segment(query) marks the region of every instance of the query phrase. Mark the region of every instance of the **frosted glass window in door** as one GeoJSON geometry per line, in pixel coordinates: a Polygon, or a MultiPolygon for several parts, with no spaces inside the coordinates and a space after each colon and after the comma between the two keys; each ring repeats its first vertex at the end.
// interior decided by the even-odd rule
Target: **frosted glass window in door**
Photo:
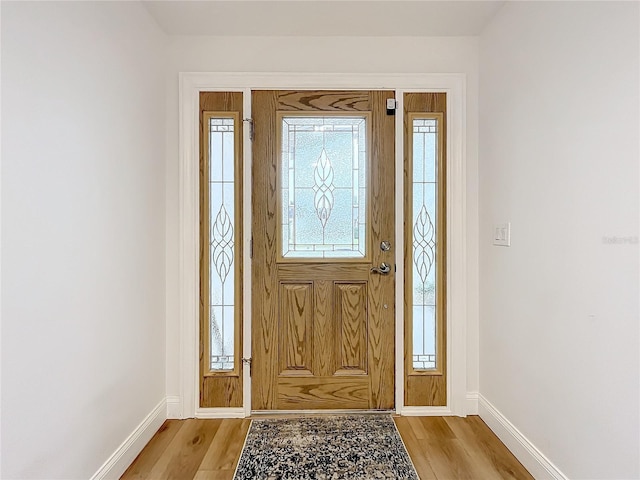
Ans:
{"type": "Polygon", "coordinates": [[[412,274],[413,292],[413,308],[412,315],[413,335],[412,341],[413,349],[412,361],[414,370],[428,370],[436,368],[436,250],[437,183],[438,131],[437,120],[433,118],[425,119],[413,119],[412,132],[412,162],[413,166],[412,179],[412,189],[413,193],[412,206],[413,270],[412,274]]]}
{"type": "Polygon", "coordinates": [[[282,120],[281,158],[282,256],[286,258],[363,258],[366,253],[367,144],[366,131],[366,116],[284,116],[282,120]]]}
{"type": "Polygon", "coordinates": [[[234,203],[235,187],[235,127],[233,118],[209,118],[209,125],[209,265],[210,335],[210,370],[215,371],[226,371],[234,369],[235,338],[235,269],[233,265],[235,260],[235,234],[234,230],[235,220],[234,203]]]}

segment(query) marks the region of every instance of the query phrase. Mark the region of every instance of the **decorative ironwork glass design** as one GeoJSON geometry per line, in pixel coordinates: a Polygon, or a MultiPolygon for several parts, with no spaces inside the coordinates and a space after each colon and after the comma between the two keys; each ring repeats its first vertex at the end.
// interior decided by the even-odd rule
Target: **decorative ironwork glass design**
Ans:
{"type": "Polygon", "coordinates": [[[215,371],[226,371],[234,369],[235,336],[235,274],[233,266],[235,254],[234,242],[235,148],[234,118],[209,118],[209,257],[210,342],[210,370],[215,371]]]}
{"type": "Polygon", "coordinates": [[[282,118],[281,172],[282,238],[282,255],[286,258],[363,258],[366,252],[366,165],[367,161],[366,140],[366,117],[348,116],[289,116],[282,118]]]}
{"type": "Polygon", "coordinates": [[[412,158],[413,168],[412,178],[413,192],[412,206],[413,246],[413,309],[412,313],[413,341],[412,363],[415,370],[428,370],[436,368],[436,246],[437,187],[438,130],[437,119],[413,119],[413,154],[412,158]]]}

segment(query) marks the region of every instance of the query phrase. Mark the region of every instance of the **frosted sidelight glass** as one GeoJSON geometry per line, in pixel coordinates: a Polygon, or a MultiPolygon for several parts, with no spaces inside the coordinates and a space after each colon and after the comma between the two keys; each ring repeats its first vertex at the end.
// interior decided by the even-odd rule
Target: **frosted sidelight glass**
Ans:
{"type": "Polygon", "coordinates": [[[282,118],[281,168],[282,244],[282,255],[286,258],[363,258],[366,253],[366,213],[367,179],[366,118],[355,116],[287,116],[282,118]]]}
{"type": "Polygon", "coordinates": [[[234,273],[235,247],[234,229],[235,221],[234,203],[235,185],[235,127],[233,118],[209,118],[209,127],[209,273],[210,329],[210,370],[215,371],[228,371],[234,369],[235,335],[235,277],[234,273]]]}
{"type": "Polygon", "coordinates": [[[413,138],[412,153],[412,162],[413,166],[412,179],[413,193],[412,210],[413,268],[412,278],[413,286],[413,333],[412,342],[413,346],[412,361],[414,370],[428,370],[436,368],[436,243],[437,188],[438,128],[436,119],[414,119],[412,127],[413,138]]]}

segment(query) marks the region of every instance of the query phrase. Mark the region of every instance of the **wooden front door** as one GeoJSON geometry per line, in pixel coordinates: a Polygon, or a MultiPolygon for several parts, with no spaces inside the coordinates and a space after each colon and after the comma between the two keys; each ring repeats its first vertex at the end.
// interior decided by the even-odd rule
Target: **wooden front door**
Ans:
{"type": "Polygon", "coordinates": [[[252,178],[253,244],[252,273],[252,410],[389,409],[394,407],[395,284],[394,199],[395,116],[386,110],[386,100],[395,97],[390,91],[253,91],[252,112],[254,133],[252,178]]]}

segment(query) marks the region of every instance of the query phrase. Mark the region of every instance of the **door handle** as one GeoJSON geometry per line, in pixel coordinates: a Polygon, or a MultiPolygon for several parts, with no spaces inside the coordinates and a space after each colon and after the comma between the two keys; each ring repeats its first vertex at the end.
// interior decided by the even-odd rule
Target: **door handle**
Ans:
{"type": "Polygon", "coordinates": [[[370,271],[374,273],[377,273],[385,275],[389,273],[391,269],[390,265],[384,262],[382,263],[381,263],[379,267],[372,267],[370,271]]]}

